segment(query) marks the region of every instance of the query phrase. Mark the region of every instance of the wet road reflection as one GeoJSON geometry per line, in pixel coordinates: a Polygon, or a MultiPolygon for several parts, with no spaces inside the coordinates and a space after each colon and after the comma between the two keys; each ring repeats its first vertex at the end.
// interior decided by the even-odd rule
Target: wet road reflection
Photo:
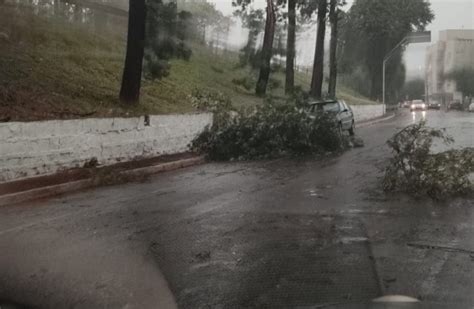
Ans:
{"type": "Polygon", "coordinates": [[[427,125],[434,128],[442,129],[446,129],[446,133],[454,138],[454,143],[448,146],[442,145],[435,145],[434,151],[446,150],[447,148],[474,147],[474,139],[472,135],[474,124],[474,113],[455,111],[448,112],[440,110],[430,110],[426,111],[417,111],[413,112],[407,111],[402,111],[404,121],[401,121],[399,128],[401,128],[408,125],[417,123],[422,120],[426,121],[427,125]]]}
{"type": "MultiPolygon", "coordinates": [[[[115,308],[124,307],[125,302],[152,301],[146,291],[155,291],[158,271],[163,273],[181,308],[319,308],[321,304],[366,301],[383,294],[415,295],[425,302],[441,303],[446,308],[468,308],[472,303],[472,257],[469,252],[473,250],[474,214],[472,199],[461,198],[439,203],[428,200],[415,200],[402,195],[387,196],[379,189],[380,169],[391,155],[385,143],[394,133],[413,122],[413,115],[404,110],[401,115],[391,120],[357,129],[366,146],[328,160],[282,160],[253,162],[213,163],[159,175],[146,182],[101,188],[27,205],[0,208],[0,248],[9,254],[0,256],[0,287],[0,299],[17,295],[22,299],[31,299],[46,308],[103,308],[107,306],[77,306],[77,300],[94,300],[115,308]],[[117,276],[135,284],[126,286],[117,276]],[[90,292],[90,287],[101,285],[101,289],[90,292]],[[49,283],[39,285],[36,278],[49,283]]],[[[474,113],[430,111],[425,116],[429,126],[446,129],[456,140],[455,146],[473,146],[474,113]]],[[[424,115],[416,112],[417,121],[424,115]]]]}
{"type": "Polygon", "coordinates": [[[426,120],[427,112],[425,111],[413,111],[412,113],[411,111],[413,122],[414,124],[419,122],[420,121],[424,121],[426,120]]]}

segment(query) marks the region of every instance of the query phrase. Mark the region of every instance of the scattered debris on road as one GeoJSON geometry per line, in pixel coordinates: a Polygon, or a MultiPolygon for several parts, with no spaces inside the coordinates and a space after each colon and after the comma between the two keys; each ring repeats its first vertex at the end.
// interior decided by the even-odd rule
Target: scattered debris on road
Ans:
{"type": "Polygon", "coordinates": [[[211,256],[211,252],[207,250],[206,251],[202,251],[198,253],[194,256],[196,260],[200,262],[204,262],[210,260],[211,256]]]}

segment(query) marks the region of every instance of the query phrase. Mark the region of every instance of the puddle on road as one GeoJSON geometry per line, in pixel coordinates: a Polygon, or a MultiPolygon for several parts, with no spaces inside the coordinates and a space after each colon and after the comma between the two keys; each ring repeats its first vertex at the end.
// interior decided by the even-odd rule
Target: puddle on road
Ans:
{"type": "Polygon", "coordinates": [[[389,211],[385,209],[377,210],[373,211],[375,210],[365,209],[366,210],[360,209],[350,209],[346,210],[343,210],[338,213],[343,214],[388,214],[389,212],[389,211]]]}
{"type": "Polygon", "coordinates": [[[327,221],[333,221],[335,218],[332,216],[328,215],[324,215],[323,217],[322,215],[322,220],[327,221]]]}
{"type": "Polygon", "coordinates": [[[326,199],[326,197],[322,194],[316,190],[309,190],[308,192],[311,197],[313,197],[321,199],[326,199]]]}
{"type": "Polygon", "coordinates": [[[368,238],[364,237],[343,237],[342,236],[341,241],[343,244],[347,244],[359,242],[367,242],[368,240],[368,238]]]}
{"type": "Polygon", "coordinates": [[[350,210],[346,210],[339,212],[343,214],[345,213],[352,214],[359,214],[364,212],[364,210],[358,209],[348,209],[350,210]]]}
{"type": "Polygon", "coordinates": [[[341,226],[337,228],[340,230],[352,230],[355,228],[352,226],[341,226]]]}

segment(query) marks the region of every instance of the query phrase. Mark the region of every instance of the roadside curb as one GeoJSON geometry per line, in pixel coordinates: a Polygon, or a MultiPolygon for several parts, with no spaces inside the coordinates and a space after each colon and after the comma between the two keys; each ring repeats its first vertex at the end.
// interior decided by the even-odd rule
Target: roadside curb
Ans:
{"type": "Polygon", "coordinates": [[[398,114],[394,113],[382,118],[378,118],[373,120],[363,121],[365,122],[356,123],[357,127],[365,127],[370,126],[375,124],[393,119],[393,118],[398,114]]]}
{"type": "Polygon", "coordinates": [[[180,160],[166,163],[155,165],[139,168],[128,170],[122,171],[121,174],[129,176],[151,175],[155,174],[174,170],[188,167],[205,163],[206,161],[205,156],[199,156],[199,157],[187,159],[180,160]]]}
{"type": "MultiPolygon", "coordinates": [[[[25,191],[8,194],[0,196],[0,207],[21,203],[37,199],[41,199],[72,192],[88,189],[95,187],[100,187],[100,185],[95,182],[93,178],[88,178],[86,179],[80,180],[36,188],[25,191]]],[[[190,158],[143,167],[118,172],[118,175],[135,176],[147,176],[160,173],[179,169],[205,163],[207,161],[203,155],[198,157],[190,158]]]]}

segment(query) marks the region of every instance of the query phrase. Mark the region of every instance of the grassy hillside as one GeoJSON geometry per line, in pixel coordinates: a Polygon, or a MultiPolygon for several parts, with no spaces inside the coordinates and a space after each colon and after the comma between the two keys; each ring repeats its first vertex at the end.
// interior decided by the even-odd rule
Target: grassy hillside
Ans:
{"type": "MultiPolygon", "coordinates": [[[[147,113],[151,114],[189,112],[193,110],[187,97],[195,87],[205,87],[219,90],[229,95],[237,106],[258,104],[262,100],[253,96],[253,89],[248,90],[234,84],[232,80],[251,76],[247,69],[235,69],[237,55],[232,53],[214,55],[207,48],[200,46],[193,46],[193,57],[189,62],[178,60],[172,62],[171,76],[161,81],[144,81],[140,106],[130,107],[121,105],[117,99],[120,85],[126,40],[125,21],[113,31],[109,30],[99,30],[92,25],[73,23],[57,17],[38,17],[32,10],[24,8],[20,10],[2,5],[0,9],[0,120],[24,120],[85,117],[94,116],[129,116],[147,113]]],[[[343,88],[339,96],[354,104],[370,104],[371,102],[343,88]]],[[[297,80],[305,89],[309,83],[309,76],[298,73],[297,80]]],[[[284,77],[283,73],[275,73],[273,78],[281,81],[283,86],[284,77]]],[[[282,88],[270,91],[275,95],[282,95],[282,88]]]]}

